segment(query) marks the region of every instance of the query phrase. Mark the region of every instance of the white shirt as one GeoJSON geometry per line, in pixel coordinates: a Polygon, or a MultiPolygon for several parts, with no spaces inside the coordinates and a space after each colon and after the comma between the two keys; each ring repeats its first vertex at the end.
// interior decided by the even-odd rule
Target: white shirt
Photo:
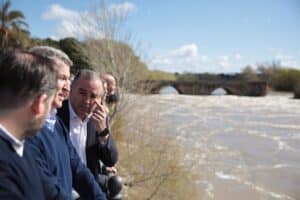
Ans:
{"type": "Polygon", "coordinates": [[[45,126],[47,127],[54,132],[54,128],[56,121],[56,117],[57,109],[52,109],[51,111],[45,120],[45,126]]]}
{"type": "Polygon", "coordinates": [[[75,148],[82,162],[86,165],[86,154],[85,147],[86,149],[87,130],[87,123],[90,118],[89,117],[82,121],[80,117],[77,116],[72,107],[69,100],[68,104],[70,113],[70,137],[71,141],[75,148]]]}
{"type": "Polygon", "coordinates": [[[9,140],[9,141],[16,152],[21,158],[23,155],[24,148],[24,144],[25,140],[20,140],[15,137],[1,124],[0,123],[0,128],[8,138],[9,140]]]}

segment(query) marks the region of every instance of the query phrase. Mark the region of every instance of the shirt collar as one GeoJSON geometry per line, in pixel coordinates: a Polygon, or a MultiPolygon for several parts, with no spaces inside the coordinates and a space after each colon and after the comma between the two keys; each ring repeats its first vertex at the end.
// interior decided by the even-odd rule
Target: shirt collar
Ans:
{"type": "Polygon", "coordinates": [[[3,135],[11,144],[14,149],[19,156],[21,157],[23,156],[24,146],[24,141],[26,140],[20,140],[18,139],[14,136],[1,124],[0,125],[0,130],[2,130],[5,135],[3,135]]]}
{"type": "Polygon", "coordinates": [[[80,119],[76,114],[70,102],[70,99],[68,102],[68,105],[70,113],[70,119],[79,118],[80,119]]]}
{"type": "Polygon", "coordinates": [[[87,123],[89,120],[91,116],[90,114],[86,119],[82,121],[80,117],[76,114],[70,102],[70,99],[68,102],[68,105],[70,113],[70,119],[72,120],[77,119],[84,123],[87,123]]]}

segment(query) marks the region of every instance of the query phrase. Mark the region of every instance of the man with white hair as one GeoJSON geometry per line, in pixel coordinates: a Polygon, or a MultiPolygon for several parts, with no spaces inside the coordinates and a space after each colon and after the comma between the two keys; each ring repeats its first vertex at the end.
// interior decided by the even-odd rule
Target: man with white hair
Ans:
{"type": "Polygon", "coordinates": [[[52,110],[51,115],[49,115],[43,128],[39,133],[30,140],[30,145],[36,161],[43,174],[43,184],[47,194],[47,199],[73,199],[72,192],[73,187],[80,195],[84,199],[106,199],[105,194],[102,192],[93,176],[86,166],[82,163],[74,147],[71,142],[68,132],[60,119],[56,115],[56,110],[62,106],[62,102],[69,96],[70,86],[70,68],[72,62],[65,53],[51,47],[39,46],[31,49],[30,51],[34,53],[51,59],[56,63],[55,67],[58,79],[57,82],[57,91],[52,104],[52,110]]]}

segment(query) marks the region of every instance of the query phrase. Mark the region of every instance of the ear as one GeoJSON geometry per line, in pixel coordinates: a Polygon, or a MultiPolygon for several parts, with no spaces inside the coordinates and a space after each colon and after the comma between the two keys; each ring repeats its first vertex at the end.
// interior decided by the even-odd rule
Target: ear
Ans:
{"type": "Polygon", "coordinates": [[[48,98],[49,97],[45,94],[41,94],[43,95],[40,95],[34,99],[30,106],[30,107],[32,111],[35,115],[39,115],[43,112],[45,108],[45,104],[48,98]]]}

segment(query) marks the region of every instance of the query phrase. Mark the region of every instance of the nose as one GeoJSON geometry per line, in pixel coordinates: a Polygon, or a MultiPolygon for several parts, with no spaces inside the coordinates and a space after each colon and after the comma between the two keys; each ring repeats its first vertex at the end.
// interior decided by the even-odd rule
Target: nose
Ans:
{"type": "Polygon", "coordinates": [[[63,86],[63,92],[65,97],[68,98],[68,97],[70,93],[70,81],[68,80],[66,81],[65,82],[63,86]]]}
{"type": "Polygon", "coordinates": [[[67,80],[64,85],[64,89],[69,92],[70,92],[71,85],[70,87],[71,84],[71,81],[69,80],[67,80]]]}

